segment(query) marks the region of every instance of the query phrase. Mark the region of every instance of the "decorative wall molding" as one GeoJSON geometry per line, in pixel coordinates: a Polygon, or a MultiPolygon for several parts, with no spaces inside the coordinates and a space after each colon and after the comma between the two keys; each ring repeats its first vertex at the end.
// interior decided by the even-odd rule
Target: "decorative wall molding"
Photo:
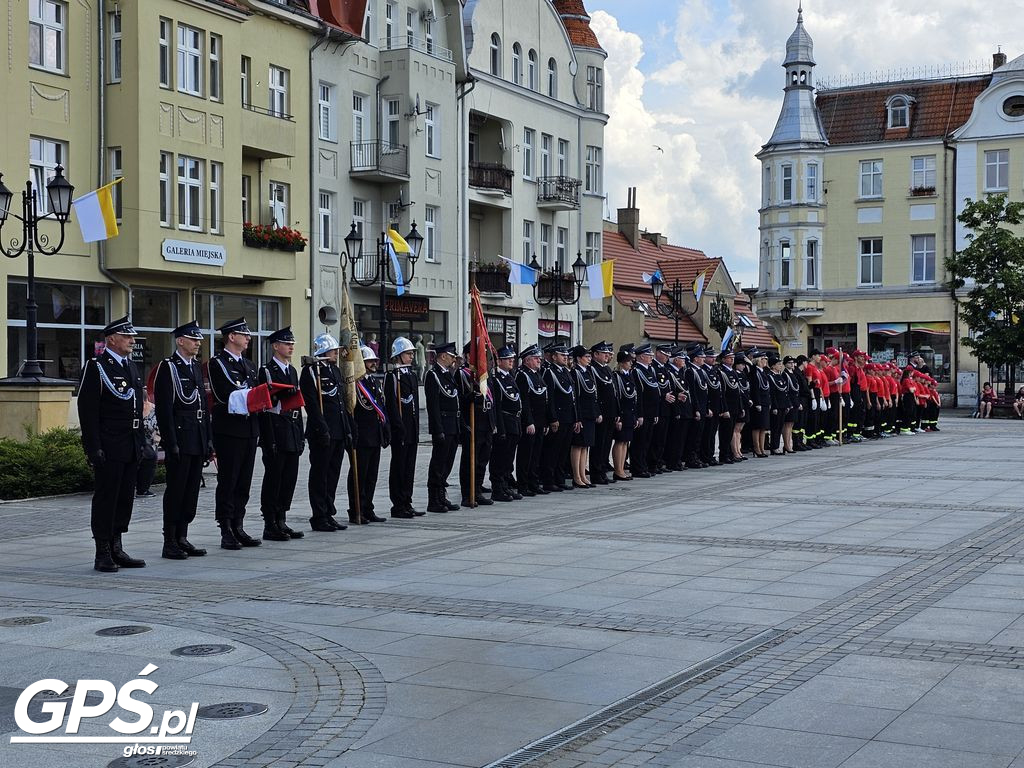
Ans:
{"type": "Polygon", "coordinates": [[[63,102],[64,122],[66,123],[70,122],[70,95],[69,91],[62,89],[54,89],[32,82],[30,85],[30,94],[29,103],[30,113],[35,115],[37,111],[37,98],[42,99],[48,102],[63,102]]]}

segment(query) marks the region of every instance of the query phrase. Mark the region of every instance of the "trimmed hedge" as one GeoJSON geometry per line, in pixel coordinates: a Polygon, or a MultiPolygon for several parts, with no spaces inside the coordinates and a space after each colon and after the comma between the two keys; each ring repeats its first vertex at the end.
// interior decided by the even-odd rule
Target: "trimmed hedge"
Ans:
{"type": "Polygon", "coordinates": [[[83,451],[79,432],[64,428],[56,428],[44,433],[30,435],[26,441],[18,441],[8,438],[0,438],[0,499],[15,499],[89,491],[93,486],[93,475],[83,451]]]}

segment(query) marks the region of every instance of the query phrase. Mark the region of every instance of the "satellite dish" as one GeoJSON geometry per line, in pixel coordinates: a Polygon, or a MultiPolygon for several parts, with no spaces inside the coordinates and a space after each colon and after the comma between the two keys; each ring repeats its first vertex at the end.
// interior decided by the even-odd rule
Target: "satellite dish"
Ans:
{"type": "Polygon", "coordinates": [[[338,321],[338,317],[337,310],[331,306],[322,306],[318,312],[319,321],[325,325],[335,325],[338,321]]]}

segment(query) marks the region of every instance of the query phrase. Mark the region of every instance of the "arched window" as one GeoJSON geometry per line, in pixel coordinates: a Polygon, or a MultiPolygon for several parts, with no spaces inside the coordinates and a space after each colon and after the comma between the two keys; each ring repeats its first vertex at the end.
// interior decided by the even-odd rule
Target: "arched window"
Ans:
{"type": "Polygon", "coordinates": [[[913,99],[907,96],[901,95],[891,96],[887,101],[888,121],[888,128],[905,128],[909,127],[909,117],[910,109],[913,99]]]}
{"type": "Polygon", "coordinates": [[[547,92],[549,97],[553,98],[557,98],[558,92],[558,81],[557,64],[554,58],[549,58],[547,66],[547,92]]]}
{"type": "Polygon", "coordinates": [[[492,32],[490,44],[490,73],[500,77],[502,73],[501,70],[502,65],[501,58],[501,43],[499,35],[492,32]]]}
{"type": "Polygon", "coordinates": [[[807,72],[805,71],[800,71],[800,80],[799,80],[801,85],[806,85],[807,83],[807,72]]]}
{"type": "Polygon", "coordinates": [[[537,52],[531,48],[528,54],[527,73],[527,87],[531,90],[537,90],[537,52]]]}
{"type": "Polygon", "coordinates": [[[522,84],[522,54],[520,45],[518,42],[513,44],[512,55],[512,80],[515,84],[520,85],[522,84]]]}

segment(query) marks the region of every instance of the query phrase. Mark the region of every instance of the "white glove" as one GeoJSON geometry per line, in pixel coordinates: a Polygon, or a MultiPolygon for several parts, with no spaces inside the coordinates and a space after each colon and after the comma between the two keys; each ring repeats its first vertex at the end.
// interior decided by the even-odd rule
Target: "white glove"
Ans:
{"type": "Polygon", "coordinates": [[[811,405],[811,409],[815,411],[818,409],[818,401],[812,398],[811,405]]]}
{"type": "Polygon", "coordinates": [[[830,407],[828,400],[823,399],[822,402],[821,409],[824,411],[828,411],[830,407]]]}

